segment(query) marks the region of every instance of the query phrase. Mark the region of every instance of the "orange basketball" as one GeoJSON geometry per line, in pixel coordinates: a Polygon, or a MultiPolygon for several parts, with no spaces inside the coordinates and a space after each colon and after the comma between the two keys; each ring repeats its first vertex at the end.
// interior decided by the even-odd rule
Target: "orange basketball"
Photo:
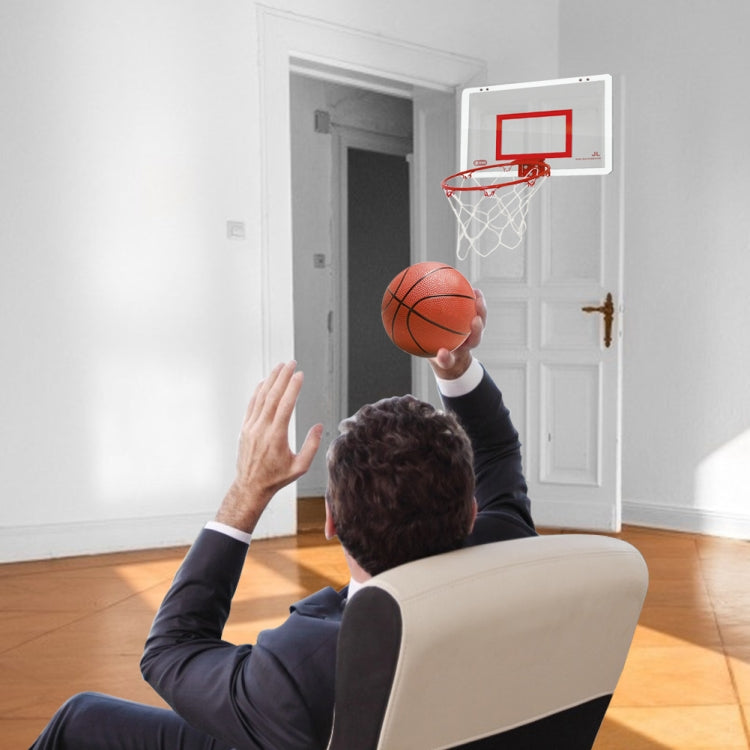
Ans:
{"type": "Polygon", "coordinates": [[[442,263],[429,261],[415,264],[403,270],[390,282],[384,294],[381,306],[381,315],[386,332],[396,346],[413,355],[428,357],[434,356],[441,347],[452,350],[461,345],[469,336],[471,323],[476,314],[474,290],[468,280],[457,269],[442,263]]]}

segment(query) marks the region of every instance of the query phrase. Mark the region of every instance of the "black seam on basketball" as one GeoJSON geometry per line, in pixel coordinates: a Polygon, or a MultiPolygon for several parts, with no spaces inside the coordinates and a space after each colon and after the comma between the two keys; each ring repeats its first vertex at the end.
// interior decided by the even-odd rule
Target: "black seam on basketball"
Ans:
{"type": "MultiPolygon", "coordinates": [[[[431,270],[416,280],[406,292],[402,298],[397,297],[396,293],[398,292],[409,269],[406,269],[402,274],[398,284],[395,290],[391,290],[390,285],[385,291],[391,295],[391,300],[382,308],[381,312],[385,311],[390,304],[394,299],[399,303],[399,307],[403,305],[409,310],[413,310],[404,300],[415,288],[423,280],[434,273],[444,270],[455,270],[453,267],[446,265],[431,270]]],[[[476,299],[472,296],[452,293],[443,295],[430,295],[420,298],[420,300],[443,296],[449,296],[466,299],[476,299]]],[[[398,311],[398,307],[394,314],[394,318],[398,311]]]]}
{"type": "MultiPolygon", "coordinates": [[[[446,265],[432,269],[418,278],[409,288],[401,299],[397,295],[409,270],[408,268],[403,271],[394,290],[390,289],[393,281],[386,290],[392,297],[385,306],[381,306],[381,314],[383,314],[394,300],[398,303],[393,313],[390,323],[390,338],[395,341],[395,328],[396,318],[402,306],[406,309],[405,329],[414,345],[425,354],[429,356],[431,352],[424,348],[415,336],[410,327],[410,317],[414,315],[433,326],[444,331],[461,336],[468,336],[470,331],[458,331],[436,322],[407,304],[404,300],[422,281],[431,275],[440,271],[447,270],[455,271],[454,267],[446,265]]],[[[415,305],[425,300],[441,298],[476,299],[471,295],[451,293],[449,294],[437,294],[421,297],[416,301],[415,305]]]]}
{"type": "Polygon", "coordinates": [[[391,295],[391,299],[388,304],[389,306],[391,301],[396,300],[397,304],[398,303],[392,315],[390,326],[390,336],[392,340],[394,340],[395,332],[395,324],[397,315],[402,306],[407,307],[404,302],[400,299],[389,289],[387,290],[391,295]]]}
{"type": "MultiPolygon", "coordinates": [[[[407,306],[408,310],[406,323],[408,330],[409,320],[412,314],[418,317],[436,327],[445,331],[459,335],[468,335],[469,331],[461,331],[452,329],[435,321],[411,307],[407,306]]],[[[459,295],[447,294],[445,295],[435,295],[428,297],[421,298],[418,303],[428,299],[455,297],[466,299],[470,297],[463,295],[459,295]]]]}
{"type": "Polygon", "coordinates": [[[391,295],[391,299],[382,310],[384,312],[395,298],[398,302],[402,302],[396,295],[404,281],[406,274],[409,269],[405,269],[401,274],[401,276],[396,286],[395,290],[391,290],[391,285],[385,291],[391,295]]]}
{"type": "MultiPolygon", "coordinates": [[[[426,354],[430,354],[430,352],[422,346],[413,333],[410,326],[410,317],[414,315],[437,328],[453,334],[467,336],[471,331],[461,331],[450,328],[433,320],[420,312],[400,299],[389,289],[385,290],[391,294],[391,301],[396,300],[398,305],[392,316],[391,323],[391,337],[393,340],[395,333],[395,323],[398,312],[403,306],[407,311],[405,322],[405,327],[412,341],[420,350],[426,354]]],[[[474,299],[472,296],[460,294],[451,293],[449,294],[438,294],[422,297],[414,304],[416,305],[426,300],[443,298],[474,299]]]]}
{"type": "Polygon", "coordinates": [[[437,268],[432,269],[423,275],[415,281],[404,296],[405,297],[414,290],[416,286],[429,276],[440,271],[444,270],[448,270],[455,271],[455,269],[448,265],[444,265],[437,268]]]}
{"type": "Polygon", "coordinates": [[[395,299],[399,303],[393,313],[391,321],[391,331],[390,336],[392,340],[394,340],[395,332],[395,327],[396,317],[402,305],[406,306],[402,299],[400,299],[396,296],[396,292],[398,292],[406,276],[409,269],[407,268],[402,273],[395,290],[391,292],[390,285],[387,290],[391,295],[391,299],[386,307],[395,299]]]}
{"type": "Polygon", "coordinates": [[[466,299],[475,300],[476,298],[472,295],[462,294],[454,292],[446,292],[437,294],[439,293],[424,296],[419,298],[415,304],[415,305],[425,300],[439,298],[444,297],[448,297],[460,299],[466,299]]]}

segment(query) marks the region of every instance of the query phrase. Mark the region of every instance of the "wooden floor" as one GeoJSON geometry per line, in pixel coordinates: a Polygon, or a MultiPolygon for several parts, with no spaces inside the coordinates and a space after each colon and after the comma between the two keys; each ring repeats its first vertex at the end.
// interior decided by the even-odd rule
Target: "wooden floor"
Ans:
{"type": "MultiPolygon", "coordinates": [[[[650,588],[626,667],[595,745],[596,750],[730,750],[750,748],[750,543],[627,527],[620,536],[635,545],[644,555],[650,570],[650,588]]],[[[160,706],[161,702],[140,677],[137,663],[152,618],[186,550],[166,550],[0,565],[0,645],[0,749],[27,748],[61,702],[77,691],[96,690],[160,706]]],[[[319,505],[300,501],[300,534],[295,538],[254,542],[224,637],[233,642],[253,642],[258,632],[284,620],[290,603],[324,585],[343,586],[348,576],[338,543],[324,540],[319,505]]]]}

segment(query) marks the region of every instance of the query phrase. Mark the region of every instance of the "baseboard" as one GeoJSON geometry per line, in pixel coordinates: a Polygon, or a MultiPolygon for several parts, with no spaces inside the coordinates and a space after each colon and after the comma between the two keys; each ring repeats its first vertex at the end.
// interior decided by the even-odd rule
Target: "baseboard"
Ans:
{"type": "MultiPolygon", "coordinates": [[[[170,547],[190,545],[213,512],[208,511],[176,516],[7,527],[0,527],[0,563],[170,547]]],[[[622,522],[626,524],[745,540],[750,540],[750,515],[712,511],[681,506],[670,506],[636,500],[624,500],[622,504],[622,522]]],[[[539,526],[568,527],[596,530],[610,529],[614,519],[608,510],[597,514],[595,508],[566,503],[559,505],[541,502],[535,505],[535,518],[539,526]]],[[[295,534],[296,513],[291,509],[271,505],[264,516],[263,523],[256,531],[255,539],[295,534]]]]}
{"type": "Polygon", "coordinates": [[[532,500],[532,512],[536,526],[541,528],[556,529],[572,529],[585,531],[615,532],[620,530],[619,521],[616,514],[616,509],[612,506],[604,504],[585,503],[569,499],[556,498],[551,500],[536,496],[532,500]]]}
{"type": "Polygon", "coordinates": [[[297,492],[298,498],[320,497],[324,497],[327,489],[327,485],[303,485],[298,483],[298,488],[297,492]]]}
{"type": "MultiPolygon", "coordinates": [[[[0,563],[15,562],[170,547],[190,545],[208,520],[212,519],[215,510],[205,512],[159,517],[88,521],[76,523],[63,523],[0,527],[0,563]]],[[[296,532],[296,508],[273,503],[267,509],[253,536],[256,539],[292,535],[296,532]]]]}
{"type": "Polygon", "coordinates": [[[625,524],[676,531],[688,532],[750,541],[750,515],[715,511],[682,506],[670,506],[630,499],[622,501],[622,522],[625,524]]]}
{"type": "Polygon", "coordinates": [[[0,528],[0,562],[12,562],[115,552],[186,545],[192,542],[202,526],[210,516],[203,514],[191,514],[173,517],[106,520],[5,527],[0,528]]]}

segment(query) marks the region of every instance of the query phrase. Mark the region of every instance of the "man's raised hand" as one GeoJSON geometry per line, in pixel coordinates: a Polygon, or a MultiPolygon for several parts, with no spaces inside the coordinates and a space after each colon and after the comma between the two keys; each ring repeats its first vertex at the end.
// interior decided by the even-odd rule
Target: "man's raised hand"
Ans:
{"type": "Polygon", "coordinates": [[[440,349],[435,356],[429,360],[436,375],[441,378],[448,380],[460,377],[468,368],[472,360],[471,350],[479,345],[487,321],[487,309],[484,297],[480,290],[475,288],[476,314],[471,324],[471,332],[466,341],[454,350],[440,349]]]}
{"type": "Polygon", "coordinates": [[[308,470],[320,444],[323,428],[320,423],[310,428],[298,453],[294,452],[289,444],[288,434],[290,422],[303,380],[303,372],[295,372],[296,361],[277,365],[257,387],[247,408],[240,435],[236,476],[216,516],[216,520],[244,531],[252,532],[258,520],[273,496],[278,490],[296,480],[308,470]]]}

